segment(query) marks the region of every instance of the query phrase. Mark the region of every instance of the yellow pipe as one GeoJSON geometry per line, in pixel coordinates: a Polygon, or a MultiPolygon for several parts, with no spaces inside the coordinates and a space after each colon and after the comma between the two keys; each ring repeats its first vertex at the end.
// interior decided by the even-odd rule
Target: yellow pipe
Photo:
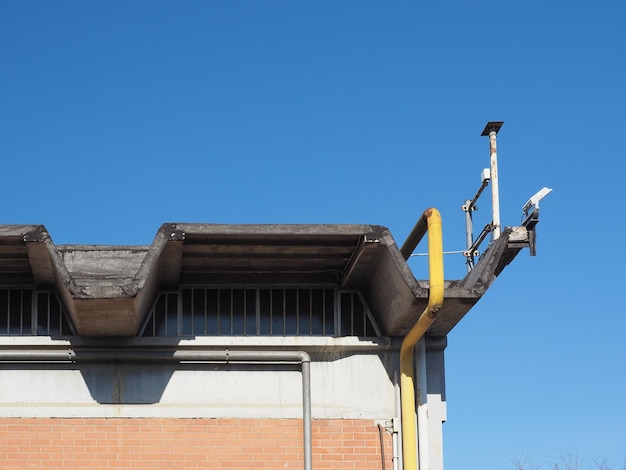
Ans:
{"type": "Polygon", "coordinates": [[[424,335],[435,319],[444,299],[443,249],[442,232],[442,225],[440,213],[434,207],[425,211],[412,232],[420,232],[420,238],[427,229],[428,236],[429,280],[430,286],[428,304],[416,323],[403,340],[400,352],[400,381],[402,426],[403,456],[404,470],[418,470],[417,440],[416,433],[415,410],[414,358],[414,348],[416,344],[424,335]],[[422,230],[425,223],[426,230],[422,230]]]}

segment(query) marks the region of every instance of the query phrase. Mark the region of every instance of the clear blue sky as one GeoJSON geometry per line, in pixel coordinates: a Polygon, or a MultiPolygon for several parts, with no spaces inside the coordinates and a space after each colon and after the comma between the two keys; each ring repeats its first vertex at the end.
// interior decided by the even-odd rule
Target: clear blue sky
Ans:
{"type": "MultiPolygon", "coordinates": [[[[555,189],[543,203],[536,258],[523,251],[449,337],[447,356],[448,421],[444,429],[446,470],[515,468],[512,461],[529,459],[537,465],[559,460],[561,453],[575,453],[591,468],[594,459],[622,468],[626,454],[626,310],[623,303],[625,254],[620,241],[626,235],[623,204],[626,59],[626,5],[623,1],[425,2],[418,1],[264,2],[250,1],[156,1],[5,1],[0,4],[0,152],[3,161],[0,223],[45,223],[55,243],[149,244],[163,222],[276,223],[370,223],[388,226],[401,244],[424,208],[436,206],[444,218],[445,250],[464,249],[464,216],[459,206],[478,189],[480,172],[489,163],[487,139],[479,135],[488,120],[506,121],[498,137],[502,224],[518,225],[523,202],[544,185],[555,189]]],[[[462,256],[446,257],[446,278],[457,279],[465,275],[462,256]]],[[[484,200],[475,216],[477,227],[489,222],[489,199],[484,200]]],[[[427,277],[419,261],[414,261],[417,278],[427,277]]]]}

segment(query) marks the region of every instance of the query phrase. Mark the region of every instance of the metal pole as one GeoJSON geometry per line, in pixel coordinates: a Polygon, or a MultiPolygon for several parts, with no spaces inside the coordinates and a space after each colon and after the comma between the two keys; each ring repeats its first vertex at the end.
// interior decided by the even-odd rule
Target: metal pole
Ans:
{"type": "Polygon", "coordinates": [[[473,255],[469,251],[473,244],[473,224],[472,217],[473,203],[469,199],[465,201],[464,210],[465,210],[466,230],[466,245],[468,252],[466,257],[467,271],[470,272],[473,267],[473,255]]]}
{"type": "Polygon", "coordinates": [[[492,195],[492,212],[493,216],[492,220],[493,230],[493,236],[492,237],[494,241],[498,239],[501,233],[500,213],[499,204],[498,169],[497,162],[497,153],[496,136],[503,124],[503,121],[497,122],[488,122],[481,135],[484,136],[489,136],[490,146],[490,164],[492,195]]]}
{"type": "Polygon", "coordinates": [[[414,227],[410,233],[400,249],[401,253],[406,261],[411,255],[423,237],[426,233],[428,228],[427,217],[425,217],[426,211],[417,221],[414,227]]]}
{"type": "Polygon", "coordinates": [[[498,239],[501,233],[500,224],[499,197],[498,175],[497,160],[496,131],[492,130],[489,134],[490,146],[491,185],[492,191],[492,209],[493,215],[492,222],[494,227],[493,230],[493,240],[498,239]]]}
{"type": "Polygon", "coordinates": [[[403,470],[403,455],[401,446],[402,440],[401,406],[401,394],[400,385],[398,381],[398,373],[397,369],[394,373],[394,391],[396,400],[395,401],[395,416],[397,417],[392,420],[393,432],[392,438],[393,456],[393,466],[394,470],[403,470]]]}
{"type": "Polygon", "coordinates": [[[302,382],[303,404],[303,429],[304,451],[304,470],[312,470],[312,428],[311,405],[311,394],[310,371],[310,357],[305,352],[302,356],[306,355],[306,358],[302,358],[301,366],[302,370],[302,382]]]}

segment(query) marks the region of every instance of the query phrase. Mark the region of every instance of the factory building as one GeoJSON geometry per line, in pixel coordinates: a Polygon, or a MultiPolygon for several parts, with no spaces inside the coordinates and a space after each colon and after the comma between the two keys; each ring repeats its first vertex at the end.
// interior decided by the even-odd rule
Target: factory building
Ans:
{"type": "Polygon", "coordinates": [[[221,468],[266,469],[443,469],[442,423],[446,420],[444,352],[448,334],[478,301],[507,264],[535,239],[529,227],[504,228],[462,280],[444,280],[436,265],[441,256],[440,221],[437,211],[427,210],[402,248],[385,227],[370,225],[251,225],[163,224],[150,246],[55,245],[42,225],[1,225],[0,233],[0,467],[7,469],[153,469],[221,468]],[[422,238],[428,239],[431,272],[415,276],[406,261],[422,238]],[[432,300],[436,289],[444,300],[432,300]]]}

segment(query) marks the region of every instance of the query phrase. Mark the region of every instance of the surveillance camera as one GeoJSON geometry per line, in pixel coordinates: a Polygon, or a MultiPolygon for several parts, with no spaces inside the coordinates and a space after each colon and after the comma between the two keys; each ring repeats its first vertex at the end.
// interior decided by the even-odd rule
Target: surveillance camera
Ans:
{"type": "Polygon", "coordinates": [[[481,181],[483,184],[491,179],[490,170],[489,168],[486,168],[482,170],[481,175],[481,181]]]}
{"type": "Polygon", "coordinates": [[[539,202],[549,194],[553,190],[547,187],[543,187],[543,188],[533,195],[524,205],[522,209],[525,214],[532,206],[539,207],[539,202]]]}

